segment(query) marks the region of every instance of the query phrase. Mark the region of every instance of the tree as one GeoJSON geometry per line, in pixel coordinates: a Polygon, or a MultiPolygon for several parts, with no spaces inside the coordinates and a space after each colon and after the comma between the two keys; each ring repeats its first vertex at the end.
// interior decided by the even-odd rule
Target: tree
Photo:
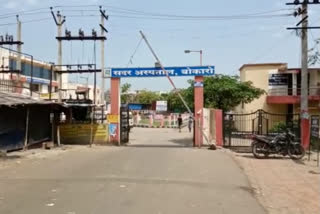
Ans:
{"type": "MultiPolygon", "coordinates": [[[[173,91],[169,93],[167,97],[168,107],[169,111],[174,112],[183,112],[187,111],[187,109],[181,100],[176,91],[173,91]]],[[[180,89],[179,92],[182,96],[182,97],[186,98],[187,89],[180,89]]],[[[189,103],[189,107],[193,108],[193,99],[191,102],[187,102],[189,103]]]]}
{"type": "MultiPolygon", "coordinates": [[[[246,82],[240,82],[238,77],[234,76],[220,75],[216,75],[212,77],[204,77],[204,106],[208,108],[214,108],[221,109],[225,111],[229,111],[242,103],[249,103],[258,98],[266,92],[261,89],[254,87],[250,81],[246,82]]],[[[189,79],[190,86],[186,90],[184,95],[187,103],[193,102],[194,81],[189,79]]]]}
{"type": "Polygon", "coordinates": [[[130,100],[130,95],[127,93],[130,91],[131,85],[130,83],[126,83],[122,85],[121,88],[121,103],[128,103],[130,100]]]}
{"type": "Polygon", "coordinates": [[[158,93],[150,91],[144,90],[142,91],[138,94],[137,95],[135,99],[135,102],[142,104],[152,104],[153,100],[154,101],[160,100],[160,95],[158,93]]]}

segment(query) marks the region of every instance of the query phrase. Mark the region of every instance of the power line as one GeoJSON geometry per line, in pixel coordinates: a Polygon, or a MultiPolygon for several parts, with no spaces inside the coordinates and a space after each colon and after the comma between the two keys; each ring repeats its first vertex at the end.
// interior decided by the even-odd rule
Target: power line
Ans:
{"type": "MultiPolygon", "coordinates": [[[[40,22],[48,20],[51,20],[51,18],[39,18],[41,19],[37,19],[27,20],[20,23],[29,23],[40,22]]],[[[14,25],[18,24],[15,22],[13,23],[8,23],[0,24],[0,26],[7,26],[14,25]]]]}
{"type": "MultiPolygon", "coordinates": [[[[151,17],[158,19],[162,18],[166,20],[181,20],[198,19],[202,20],[219,19],[242,19],[261,18],[278,17],[291,15],[293,14],[271,14],[273,13],[285,11],[290,11],[290,9],[283,9],[266,11],[255,13],[242,14],[222,16],[207,16],[185,15],[166,14],[158,13],[153,13],[136,10],[128,9],[119,7],[115,7],[107,5],[103,5],[111,12],[113,12],[116,14],[121,14],[116,17],[129,18],[137,18],[142,17],[151,19],[151,17]],[[124,16],[119,16],[122,14],[124,16]]],[[[88,7],[95,7],[99,5],[63,5],[61,6],[55,6],[52,8],[60,8],[64,11],[75,12],[88,12],[97,11],[99,10],[88,9],[88,7]],[[85,9],[68,9],[64,10],[63,8],[82,8],[85,7],[85,9]]],[[[40,10],[49,10],[49,8],[39,8],[37,9],[29,10],[13,13],[14,12],[1,15],[0,14],[0,18],[8,18],[12,16],[19,15],[34,15],[44,13],[40,10]]]]}
{"type": "Polygon", "coordinates": [[[133,54],[131,55],[128,62],[126,67],[128,67],[130,63],[131,64],[132,64],[132,60],[135,55],[143,40],[143,38],[141,38],[139,42],[138,43],[138,44],[134,50],[133,54]]]}

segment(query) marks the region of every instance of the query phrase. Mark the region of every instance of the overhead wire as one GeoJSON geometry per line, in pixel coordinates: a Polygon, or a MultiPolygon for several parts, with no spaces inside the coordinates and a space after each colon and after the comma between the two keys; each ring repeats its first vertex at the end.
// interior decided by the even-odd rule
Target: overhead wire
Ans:
{"type": "Polygon", "coordinates": [[[138,43],[138,44],[134,50],[132,55],[130,57],[126,67],[127,67],[131,64],[132,64],[133,57],[134,57],[140,46],[143,40],[143,38],[141,38],[139,42],[138,43]]]}

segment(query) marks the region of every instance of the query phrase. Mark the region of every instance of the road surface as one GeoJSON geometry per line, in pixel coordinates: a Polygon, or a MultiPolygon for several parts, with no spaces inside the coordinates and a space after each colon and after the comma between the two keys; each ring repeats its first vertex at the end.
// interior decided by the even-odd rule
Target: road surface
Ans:
{"type": "Polygon", "coordinates": [[[5,168],[0,169],[0,213],[7,214],[96,214],[108,213],[117,214],[192,214],[196,213],[201,214],[265,214],[264,210],[255,198],[246,177],[230,156],[222,151],[213,151],[205,149],[196,149],[191,147],[191,135],[184,130],[181,134],[177,130],[165,129],[151,129],[133,128],[131,135],[131,144],[126,147],[105,147],[97,146],[92,148],[84,147],[40,158],[12,159],[15,163],[5,168]]]}

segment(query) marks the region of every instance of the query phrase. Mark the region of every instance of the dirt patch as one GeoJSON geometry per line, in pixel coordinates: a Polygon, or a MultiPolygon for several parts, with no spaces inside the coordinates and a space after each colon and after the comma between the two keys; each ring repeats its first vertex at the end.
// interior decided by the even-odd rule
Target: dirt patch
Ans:
{"type": "Polygon", "coordinates": [[[300,161],[294,161],[287,158],[277,157],[269,159],[264,159],[260,160],[252,158],[252,154],[239,154],[230,152],[235,161],[236,161],[248,177],[252,187],[252,189],[246,191],[250,192],[256,196],[260,202],[267,210],[271,214],[320,214],[320,182],[319,168],[312,162],[308,162],[306,158],[300,161]]]}

